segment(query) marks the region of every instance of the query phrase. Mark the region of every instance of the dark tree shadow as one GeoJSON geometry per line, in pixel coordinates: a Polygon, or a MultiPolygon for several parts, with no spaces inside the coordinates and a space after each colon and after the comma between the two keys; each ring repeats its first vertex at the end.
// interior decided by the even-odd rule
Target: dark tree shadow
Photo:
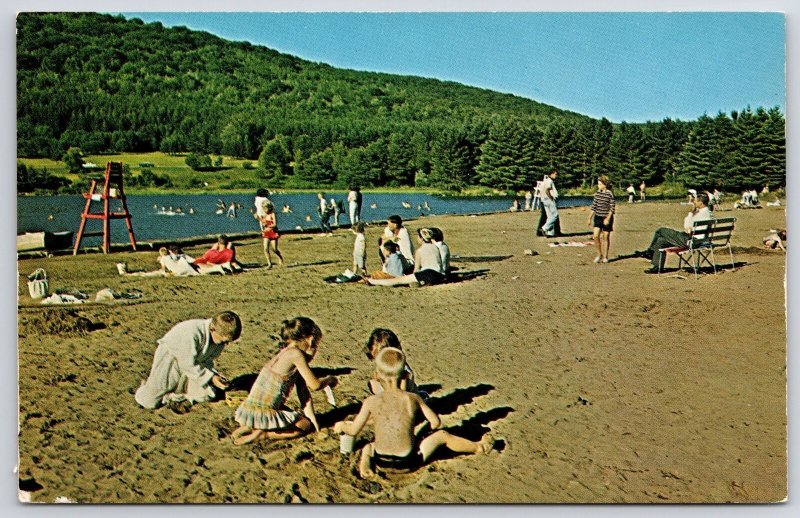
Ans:
{"type": "Polygon", "coordinates": [[[438,414],[443,415],[451,414],[460,406],[471,402],[476,398],[487,394],[496,387],[488,384],[479,384],[470,387],[455,389],[454,391],[439,397],[431,397],[427,402],[428,406],[438,414]]]}

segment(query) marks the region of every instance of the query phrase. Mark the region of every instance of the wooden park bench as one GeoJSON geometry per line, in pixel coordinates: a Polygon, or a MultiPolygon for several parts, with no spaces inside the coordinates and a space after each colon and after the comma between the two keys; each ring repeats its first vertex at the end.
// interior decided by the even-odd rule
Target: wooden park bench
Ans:
{"type": "MultiPolygon", "coordinates": [[[[661,253],[665,254],[665,258],[674,253],[679,259],[678,268],[685,267],[693,269],[696,279],[699,268],[704,264],[710,265],[716,275],[717,271],[714,250],[718,248],[727,248],[731,259],[731,268],[735,264],[733,258],[730,242],[731,236],[735,226],[736,217],[731,217],[696,221],[694,221],[690,238],[685,246],[671,247],[660,249],[661,253]]],[[[661,273],[661,265],[659,265],[659,273],[661,273]]]]}

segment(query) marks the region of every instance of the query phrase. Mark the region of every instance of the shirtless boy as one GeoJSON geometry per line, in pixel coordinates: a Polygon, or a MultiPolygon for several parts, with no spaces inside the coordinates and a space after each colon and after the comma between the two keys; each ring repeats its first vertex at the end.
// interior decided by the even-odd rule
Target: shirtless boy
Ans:
{"type": "Polygon", "coordinates": [[[444,430],[437,430],[441,424],[439,416],[416,394],[403,391],[399,386],[405,363],[405,357],[401,350],[389,347],[381,350],[375,361],[379,380],[384,391],[365,400],[359,413],[353,421],[336,422],[334,432],[356,436],[369,420],[373,420],[375,440],[363,448],[359,465],[359,473],[362,478],[371,479],[376,477],[374,466],[404,471],[412,471],[424,464],[439,447],[444,446],[457,453],[485,453],[491,450],[493,442],[488,436],[480,442],[471,441],[454,435],[444,430]],[[434,432],[418,442],[414,434],[415,418],[420,411],[434,432]]]}

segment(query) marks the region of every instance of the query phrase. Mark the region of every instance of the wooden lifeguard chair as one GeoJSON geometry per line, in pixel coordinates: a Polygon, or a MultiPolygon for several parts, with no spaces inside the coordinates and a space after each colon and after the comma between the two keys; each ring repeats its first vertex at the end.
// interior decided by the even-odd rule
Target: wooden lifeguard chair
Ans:
{"type": "Polygon", "coordinates": [[[104,177],[91,177],[89,191],[83,194],[86,201],[79,228],[76,237],[73,251],[73,255],[77,254],[83,237],[102,236],[102,247],[103,253],[109,253],[111,244],[110,225],[111,219],[125,219],[131,244],[134,251],[136,250],[136,241],[131,221],[132,217],[128,209],[123,188],[123,170],[121,162],[107,162],[104,177]],[[92,232],[85,232],[86,222],[91,219],[102,221],[102,231],[92,232]],[[102,212],[91,212],[93,200],[102,202],[102,212]],[[121,207],[117,207],[116,211],[112,211],[111,202],[115,199],[121,201],[121,207]],[[97,192],[98,187],[102,181],[102,190],[97,192]]]}

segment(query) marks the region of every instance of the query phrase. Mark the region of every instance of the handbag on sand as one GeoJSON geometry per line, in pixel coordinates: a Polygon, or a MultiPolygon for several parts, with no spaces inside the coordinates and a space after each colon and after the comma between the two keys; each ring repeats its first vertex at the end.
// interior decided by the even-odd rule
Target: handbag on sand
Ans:
{"type": "Polygon", "coordinates": [[[28,276],[28,286],[30,297],[36,299],[43,298],[48,296],[49,288],[46,271],[40,267],[28,276]]]}

